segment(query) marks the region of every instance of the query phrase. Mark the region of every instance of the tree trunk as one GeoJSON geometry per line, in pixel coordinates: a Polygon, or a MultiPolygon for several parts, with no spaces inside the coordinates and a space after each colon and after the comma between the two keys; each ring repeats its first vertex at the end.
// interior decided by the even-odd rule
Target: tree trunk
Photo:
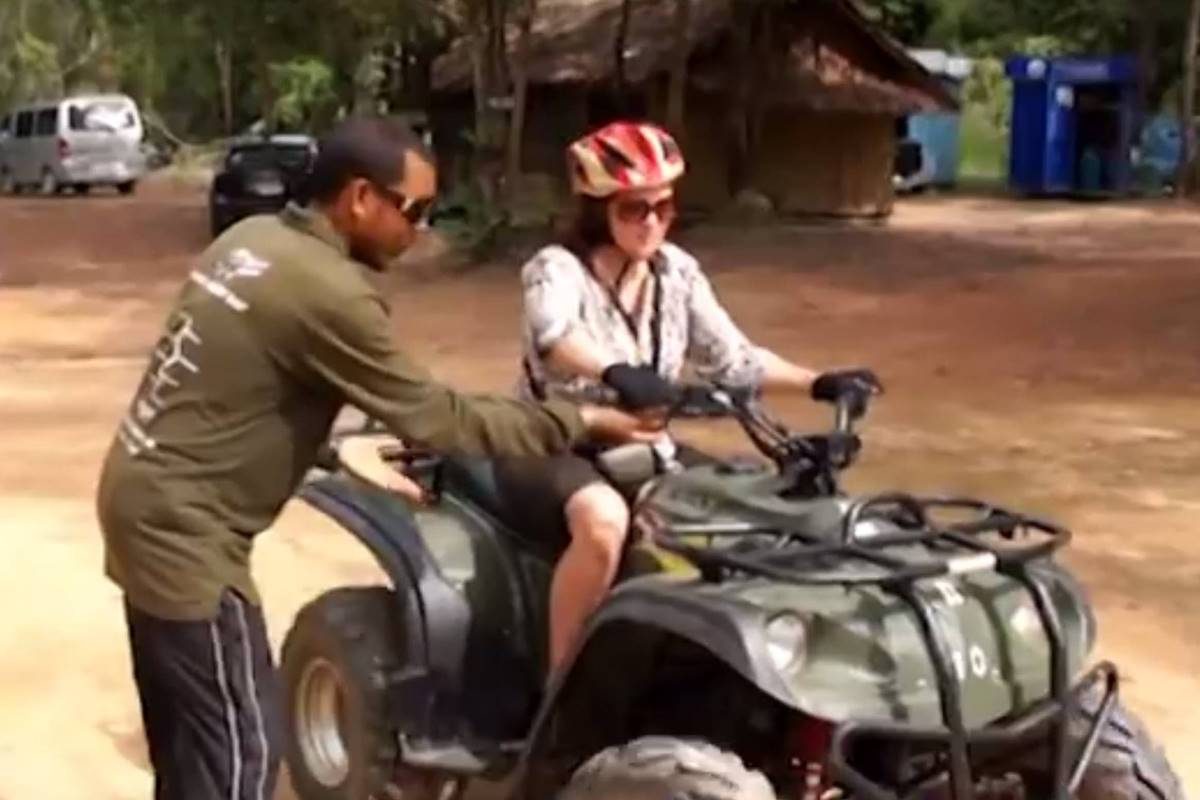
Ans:
{"type": "Polygon", "coordinates": [[[1145,116],[1153,106],[1154,100],[1153,93],[1158,81],[1157,68],[1157,54],[1161,16],[1160,0],[1137,0],[1130,7],[1133,25],[1136,31],[1138,67],[1138,112],[1145,116]]]}
{"type": "Polygon", "coordinates": [[[667,112],[667,124],[677,136],[681,137],[685,135],[686,94],[688,71],[688,64],[691,48],[689,33],[691,12],[691,0],[675,0],[675,37],[668,93],[667,112]]]}
{"type": "Polygon", "coordinates": [[[1190,7],[1184,47],[1182,94],[1181,106],[1182,144],[1180,164],[1176,182],[1176,194],[1184,197],[1191,189],[1191,172],[1196,149],[1196,139],[1194,122],[1196,85],[1197,48],[1200,37],[1200,0],[1190,0],[1190,7]]]}
{"type": "Polygon", "coordinates": [[[475,149],[481,147],[486,137],[488,88],[485,72],[487,45],[486,39],[482,26],[471,34],[471,51],[472,83],[475,118],[475,149]]]}
{"type": "Polygon", "coordinates": [[[472,37],[472,60],[476,115],[473,172],[489,218],[500,206],[500,194],[504,168],[505,121],[502,110],[495,107],[495,100],[505,91],[505,38],[503,9],[497,0],[488,0],[474,18],[472,37]]]}
{"type": "Polygon", "coordinates": [[[521,157],[525,123],[528,88],[528,62],[532,36],[532,30],[536,12],[537,0],[527,0],[521,22],[516,54],[509,69],[513,79],[513,105],[508,132],[506,174],[506,200],[511,212],[512,202],[521,173],[521,157]]]}
{"type": "Polygon", "coordinates": [[[268,133],[274,132],[276,124],[275,113],[275,90],[266,56],[261,51],[256,53],[255,62],[255,71],[256,79],[260,88],[260,117],[263,122],[268,133]]]}
{"type": "Polygon", "coordinates": [[[751,85],[754,69],[754,61],[752,50],[755,10],[742,3],[735,3],[732,37],[733,51],[733,69],[730,74],[730,86],[731,102],[728,118],[729,131],[728,176],[728,188],[731,196],[736,196],[749,182],[750,161],[751,85]]]}
{"type": "Polygon", "coordinates": [[[616,106],[623,115],[627,108],[627,81],[625,67],[628,33],[632,9],[632,0],[622,0],[621,11],[614,43],[614,90],[616,97],[616,106]]]}
{"type": "Polygon", "coordinates": [[[219,39],[214,42],[214,55],[218,76],[218,81],[221,97],[222,128],[225,136],[231,136],[233,131],[233,98],[232,75],[232,53],[228,43],[219,39]]]}

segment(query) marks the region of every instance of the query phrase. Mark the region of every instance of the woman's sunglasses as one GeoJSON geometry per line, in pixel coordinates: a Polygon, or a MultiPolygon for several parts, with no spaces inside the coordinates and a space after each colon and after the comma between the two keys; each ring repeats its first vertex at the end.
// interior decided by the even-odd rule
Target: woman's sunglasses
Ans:
{"type": "Polygon", "coordinates": [[[435,202],[436,197],[408,198],[401,193],[371,181],[372,188],[383,198],[393,205],[410,224],[417,225],[425,221],[435,202]]]}
{"type": "Polygon", "coordinates": [[[674,196],[665,198],[653,203],[645,200],[620,200],[616,202],[615,211],[618,220],[629,223],[638,223],[645,222],[652,213],[662,223],[671,223],[678,213],[674,196]]]}

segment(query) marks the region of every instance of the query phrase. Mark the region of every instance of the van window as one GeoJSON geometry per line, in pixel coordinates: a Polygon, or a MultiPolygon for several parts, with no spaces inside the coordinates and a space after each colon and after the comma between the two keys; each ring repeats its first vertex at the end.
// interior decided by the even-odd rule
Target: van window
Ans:
{"type": "Polygon", "coordinates": [[[56,108],[50,108],[37,111],[35,126],[35,136],[54,136],[57,132],[57,120],[58,116],[56,108]]]}
{"type": "Polygon", "coordinates": [[[73,104],[69,106],[68,123],[72,131],[114,131],[132,128],[136,125],[136,118],[133,109],[126,103],[118,101],[100,101],[81,105],[73,104]]]}
{"type": "Polygon", "coordinates": [[[16,130],[15,135],[19,138],[26,138],[32,136],[33,126],[33,112],[29,111],[22,111],[17,114],[16,119],[16,130]]]}

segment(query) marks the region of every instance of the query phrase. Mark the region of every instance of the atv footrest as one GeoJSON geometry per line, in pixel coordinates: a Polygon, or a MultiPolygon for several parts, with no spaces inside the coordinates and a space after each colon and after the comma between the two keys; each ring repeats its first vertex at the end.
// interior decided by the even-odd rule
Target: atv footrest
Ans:
{"type": "Polygon", "coordinates": [[[487,768],[487,763],[461,744],[445,745],[414,745],[410,742],[402,741],[402,750],[401,759],[406,765],[435,772],[446,772],[464,776],[473,776],[482,774],[487,768]]]}
{"type": "Polygon", "coordinates": [[[411,767],[433,771],[450,773],[466,777],[485,775],[494,767],[497,761],[514,758],[524,751],[527,742],[522,740],[507,742],[492,743],[477,749],[469,747],[460,742],[444,743],[410,740],[401,736],[401,761],[411,767]]]}

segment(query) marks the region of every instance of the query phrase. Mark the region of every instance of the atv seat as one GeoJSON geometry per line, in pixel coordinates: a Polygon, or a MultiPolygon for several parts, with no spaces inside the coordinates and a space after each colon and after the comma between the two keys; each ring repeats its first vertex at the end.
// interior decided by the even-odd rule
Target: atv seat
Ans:
{"type": "Polygon", "coordinates": [[[550,542],[560,541],[566,542],[569,538],[564,516],[561,530],[544,532],[539,536],[530,535],[531,520],[503,496],[495,475],[495,463],[490,459],[481,457],[449,456],[442,461],[442,478],[443,486],[464,497],[503,525],[512,536],[554,561],[561,553],[561,548],[553,547],[550,542]]]}

